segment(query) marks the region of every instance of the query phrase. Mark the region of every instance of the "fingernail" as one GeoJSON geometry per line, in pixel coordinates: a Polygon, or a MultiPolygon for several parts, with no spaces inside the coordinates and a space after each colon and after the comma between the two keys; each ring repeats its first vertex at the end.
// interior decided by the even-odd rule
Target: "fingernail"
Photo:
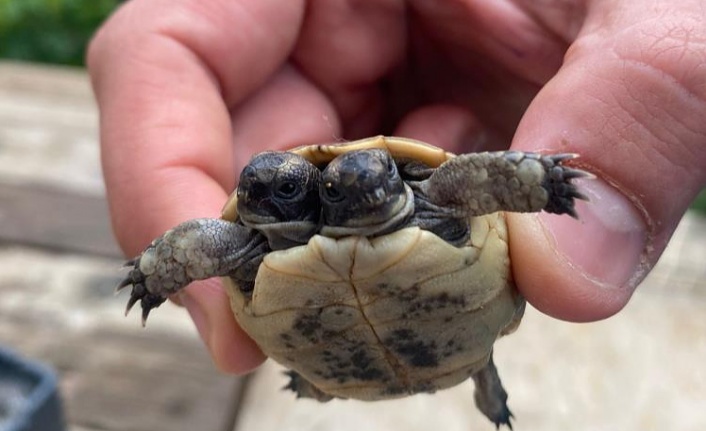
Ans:
{"type": "Polygon", "coordinates": [[[187,310],[201,338],[208,347],[210,334],[210,330],[208,320],[204,311],[200,304],[186,291],[182,291],[178,296],[181,303],[187,310]]]}
{"type": "Polygon", "coordinates": [[[545,213],[540,214],[539,218],[548,234],[554,241],[557,251],[573,266],[587,277],[607,287],[626,287],[632,289],[639,283],[643,272],[640,267],[642,258],[646,245],[646,225],[642,216],[630,201],[621,192],[598,179],[582,179],[575,181],[581,192],[588,196],[589,202],[578,201],[576,207],[579,216],[578,220],[563,215],[559,216],[545,213]]]}

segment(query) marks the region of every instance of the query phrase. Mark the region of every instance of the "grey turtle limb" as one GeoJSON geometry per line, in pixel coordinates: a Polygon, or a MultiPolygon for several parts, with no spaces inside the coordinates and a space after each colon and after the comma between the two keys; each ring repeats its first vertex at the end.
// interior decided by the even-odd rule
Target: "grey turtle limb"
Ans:
{"type": "Polygon", "coordinates": [[[155,240],[136,258],[125,264],[132,269],[118,287],[118,291],[131,285],[132,289],[126,310],[126,315],[138,300],[142,308],[142,320],[144,325],[151,310],[162,304],[171,295],[176,293],[193,281],[236,273],[250,262],[260,260],[269,250],[266,238],[258,232],[243,225],[220,219],[192,219],[177,226],[155,240]]]}
{"type": "Polygon", "coordinates": [[[325,393],[311,383],[298,373],[292,370],[284,372],[290,379],[288,384],[283,389],[292,391],[296,393],[297,398],[311,398],[321,402],[326,402],[332,400],[332,396],[325,393]]]}
{"type": "Polygon", "coordinates": [[[587,200],[586,196],[580,193],[572,181],[577,178],[593,176],[585,171],[564,166],[563,162],[578,157],[573,154],[543,155],[536,153],[505,151],[465,154],[452,158],[435,170],[427,180],[419,183],[418,187],[425,196],[436,205],[467,215],[476,216],[500,211],[521,212],[535,212],[544,211],[557,214],[568,214],[576,218],[575,199],[587,200]]]}
{"type": "Polygon", "coordinates": [[[472,376],[475,384],[475,388],[474,397],[477,408],[491,421],[499,428],[501,425],[505,425],[512,429],[511,419],[513,416],[507,405],[507,400],[508,396],[502,385],[491,354],[488,364],[472,376]]]}

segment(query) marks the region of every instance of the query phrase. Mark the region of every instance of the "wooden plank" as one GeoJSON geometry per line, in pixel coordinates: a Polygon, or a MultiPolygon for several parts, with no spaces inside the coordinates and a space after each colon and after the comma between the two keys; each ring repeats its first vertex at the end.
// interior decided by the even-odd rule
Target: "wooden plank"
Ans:
{"type": "Polygon", "coordinates": [[[58,370],[68,421],[71,428],[108,431],[185,431],[189,430],[220,431],[232,428],[234,412],[241,389],[241,380],[233,376],[225,376],[216,371],[185,310],[168,303],[155,314],[146,329],[141,328],[137,314],[124,318],[125,295],[115,297],[112,290],[121,276],[120,260],[42,251],[30,247],[0,247],[0,343],[53,366],[58,370]]]}
{"type": "Polygon", "coordinates": [[[98,133],[98,113],[90,89],[90,83],[85,71],[78,69],[0,62],[0,180],[12,183],[46,184],[54,187],[99,195],[104,193],[99,158],[98,133]]]}
{"type": "MultiPolygon", "coordinates": [[[[661,262],[636,293],[626,308],[613,318],[590,324],[573,324],[556,321],[530,308],[517,333],[498,342],[495,348],[496,365],[509,395],[509,404],[515,416],[516,429],[552,431],[577,430],[669,430],[692,431],[706,429],[706,363],[706,320],[703,316],[706,305],[706,220],[689,214],[680,227],[661,262]]],[[[247,389],[235,431],[303,431],[326,430],[335,431],[430,430],[492,430],[496,429],[473,406],[473,384],[469,382],[434,395],[420,395],[399,400],[369,403],[335,400],[323,405],[309,400],[296,400],[292,393],[280,390],[288,382],[279,367],[270,363],[258,371],[247,389]]]]}
{"type": "Polygon", "coordinates": [[[106,200],[99,196],[84,195],[44,185],[24,184],[20,185],[4,184],[0,182],[0,243],[7,242],[44,247],[55,250],[78,252],[106,256],[121,257],[122,253],[119,249],[112,234],[106,200]]]}
{"type": "Polygon", "coordinates": [[[241,393],[237,378],[220,375],[215,370],[201,343],[196,339],[163,332],[137,330],[133,333],[100,327],[83,331],[70,331],[63,327],[19,314],[3,316],[0,338],[32,357],[40,358],[58,370],[66,417],[70,424],[100,430],[191,431],[195,429],[218,431],[226,430],[232,423],[231,411],[241,393]]]}
{"type": "Polygon", "coordinates": [[[144,331],[140,326],[138,316],[122,317],[126,296],[113,296],[113,289],[122,275],[120,253],[112,237],[104,194],[99,157],[98,116],[87,75],[84,70],[0,62],[0,299],[0,342],[54,366],[58,371],[70,431],[194,430],[221,431],[231,428],[243,381],[216,371],[185,310],[170,304],[163,305],[144,331]]]}
{"type": "Polygon", "coordinates": [[[0,242],[26,244],[58,250],[113,256],[122,255],[113,239],[105,201],[99,157],[98,132],[98,115],[85,71],[78,69],[0,62],[0,242]]]}

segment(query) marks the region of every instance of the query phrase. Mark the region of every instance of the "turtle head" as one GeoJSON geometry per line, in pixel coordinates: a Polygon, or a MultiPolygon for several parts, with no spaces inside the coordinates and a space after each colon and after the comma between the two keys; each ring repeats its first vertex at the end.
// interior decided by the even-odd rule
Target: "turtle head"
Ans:
{"type": "Polygon", "coordinates": [[[320,204],[319,200],[320,172],[313,164],[297,154],[286,152],[268,151],[255,155],[242,171],[237,191],[237,208],[238,214],[245,225],[263,231],[268,237],[272,236],[264,231],[269,225],[272,235],[287,235],[294,236],[294,243],[306,242],[316,229],[320,218],[320,204]],[[303,232],[298,228],[290,234],[284,232],[292,229],[291,225],[306,226],[303,232]],[[281,226],[285,222],[289,226],[281,226]]]}
{"type": "MultiPolygon", "coordinates": [[[[323,212],[324,226],[345,228],[337,231],[360,235],[372,235],[381,233],[382,225],[385,229],[397,227],[398,221],[406,219],[413,209],[407,189],[397,169],[394,159],[387,151],[380,149],[350,151],[339,156],[329,163],[323,172],[320,196],[323,212]],[[392,220],[396,226],[389,226],[392,220]]],[[[325,230],[321,232],[327,234],[325,230]]]]}

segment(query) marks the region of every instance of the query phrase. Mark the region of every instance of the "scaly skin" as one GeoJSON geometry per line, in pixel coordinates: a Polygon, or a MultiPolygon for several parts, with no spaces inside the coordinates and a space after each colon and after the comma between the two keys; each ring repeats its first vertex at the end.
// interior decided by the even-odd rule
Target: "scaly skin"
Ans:
{"type": "Polygon", "coordinates": [[[464,216],[478,216],[498,211],[519,212],[533,212],[544,211],[557,214],[567,214],[575,218],[577,217],[574,205],[575,199],[587,200],[570,180],[591,175],[581,170],[563,166],[562,163],[577,156],[570,154],[546,155],[522,152],[507,151],[464,154],[443,163],[427,180],[420,183],[420,190],[432,202],[440,207],[452,209],[464,216]]]}
{"type": "Polygon", "coordinates": [[[513,416],[507,405],[507,400],[508,396],[502,385],[491,355],[488,363],[484,368],[472,375],[475,386],[475,391],[474,396],[476,405],[481,412],[499,428],[501,425],[505,425],[512,429],[511,419],[513,416]]]}
{"type": "Polygon", "coordinates": [[[261,258],[269,249],[266,238],[256,230],[246,227],[241,224],[219,219],[192,219],[179,225],[158,238],[139,256],[125,265],[133,267],[131,271],[118,287],[118,291],[129,285],[133,285],[126,311],[126,315],[137,301],[141,301],[143,326],[152,308],[158,307],[171,295],[176,293],[193,281],[219,276],[225,276],[235,272],[246,263],[261,258]]]}
{"type": "Polygon", "coordinates": [[[320,178],[320,171],[301,156],[287,152],[264,152],[254,156],[241,174],[237,194],[238,220],[232,221],[221,219],[195,219],[182,223],[155,240],[137,257],[125,265],[133,268],[117,289],[133,285],[125,314],[140,300],[142,308],[142,320],[144,325],[151,309],[158,307],[171,295],[176,293],[193,281],[219,276],[231,276],[242,281],[243,286],[252,286],[261,259],[270,251],[305,243],[318,229],[320,206],[318,201],[320,178]]]}

